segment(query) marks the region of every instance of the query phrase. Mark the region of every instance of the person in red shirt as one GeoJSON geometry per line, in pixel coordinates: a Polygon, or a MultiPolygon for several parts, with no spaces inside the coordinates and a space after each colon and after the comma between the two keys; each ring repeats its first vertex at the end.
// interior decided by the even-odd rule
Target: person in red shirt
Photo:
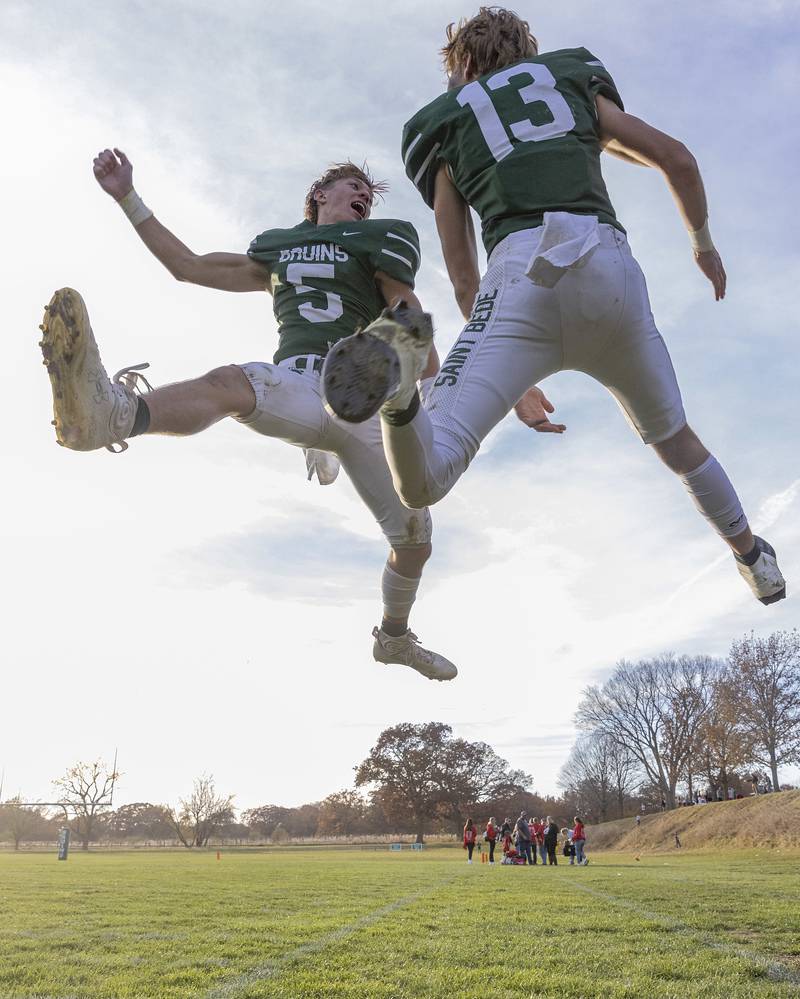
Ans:
{"type": "Polygon", "coordinates": [[[537,851],[542,865],[546,867],[547,861],[547,856],[544,844],[544,833],[545,829],[544,824],[538,817],[533,817],[531,824],[531,836],[535,863],[537,851]]]}
{"type": "Polygon", "coordinates": [[[489,846],[489,863],[494,865],[494,851],[498,835],[498,831],[496,827],[496,820],[494,817],[490,817],[486,827],[485,835],[485,839],[489,846]]]}
{"type": "Polygon", "coordinates": [[[463,846],[468,852],[468,863],[472,864],[472,856],[475,844],[477,840],[477,831],[474,826],[472,818],[468,818],[463,831],[463,846]]]}
{"type": "Polygon", "coordinates": [[[584,850],[585,846],[585,838],[584,825],[581,819],[575,815],[574,820],[575,823],[572,834],[572,840],[576,853],[576,864],[584,866],[588,864],[588,860],[585,856],[584,850]]]}

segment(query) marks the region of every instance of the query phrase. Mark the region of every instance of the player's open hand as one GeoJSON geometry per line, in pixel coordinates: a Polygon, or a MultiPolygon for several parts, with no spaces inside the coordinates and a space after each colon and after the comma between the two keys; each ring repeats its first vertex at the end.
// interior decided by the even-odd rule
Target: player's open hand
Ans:
{"type": "Polygon", "coordinates": [[[695,252],[695,259],[698,266],[714,287],[715,297],[718,302],[725,297],[727,277],[721,259],[717,251],[713,249],[705,252],[695,252]]]}
{"type": "Polygon", "coordinates": [[[554,407],[538,386],[534,386],[525,393],[514,408],[519,420],[527,426],[541,433],[552,433],[561,434],[566,430],[566,426],[562,424],[556,424],[551,422],[548,415],[554,412],[554,407]]]}
{"type": "Polygon", "coordinates": [[[133,189],[132,165],[122,150],[114,148],[114,150],[106,149],[100,152],[93,160],[93,169],[94,175],[102,189],[108,194],[118,201],[133,189]]]}

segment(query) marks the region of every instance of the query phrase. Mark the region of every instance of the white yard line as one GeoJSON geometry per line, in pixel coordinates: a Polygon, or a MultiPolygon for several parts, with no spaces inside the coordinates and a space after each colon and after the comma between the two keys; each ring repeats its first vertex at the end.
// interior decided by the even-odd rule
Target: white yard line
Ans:
{"type": "Polygon", "coordinates": [[[683,921],[669,915],[652,911],[628,899],[572,880],[568,887],[626,909],[644,918],[662,925],[694,939],[706,947],[756,964],[764,969],[771,980],[800,985],[800,974],[756,950],[740,945],[723,941],[702,930],[695,929],[683,921]]]}
{"type": "Polygon", "coordinates": [[[282,973],[288,966],[299,963],[347,937],[363,929],[371,926],[382,919],[431,895],[448,885],[459,876],[460,872],[408,896],[404,897],[373,911],[345,926],[340,927],[295,948],[278,957],[255,966],[248,971],[231,979],[222,982],[202,994],[201,999],[232,999],[245,989],[257,982],[271,979],[282,973]]]}

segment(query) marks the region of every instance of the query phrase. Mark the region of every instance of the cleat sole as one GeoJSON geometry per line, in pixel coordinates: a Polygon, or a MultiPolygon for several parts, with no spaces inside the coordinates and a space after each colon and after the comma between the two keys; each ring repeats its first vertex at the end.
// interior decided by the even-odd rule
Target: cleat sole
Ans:
{"type": "Polygon", "coordinates": [[[395,351],[388,345],[367,333],[360,332],[337,343],[329,352],[324,363],[322,375],[325,408],[331,414],[347,422],[356,423],[363,422],[377,413],[383,403],[399,382],[400,376],[400,365],[395,351]]]}
{"type": "Polygon", "coordinates": [[[74,449],[83,450],[78,440],[72,440],[66,428],[79,422],[79,413],[75,408],[74,393],[64,391],[68,370],[78,350],[82,349],[81,334],[84,329],[91,338],[91,327],[81,296],[72,289],[65,288],[56,291],[45,309],[44,321],[41,325],[44,335],[39,343],[50,380],[53,396],[53,413],[57,444],[74,449]]]}
{"type": "Polygon", "coordinates": [[[786,588],[785,586],[772,595],[758,598],[763,605],[769,605],[777,602],[785,598],[786,594],[786,588]]]}

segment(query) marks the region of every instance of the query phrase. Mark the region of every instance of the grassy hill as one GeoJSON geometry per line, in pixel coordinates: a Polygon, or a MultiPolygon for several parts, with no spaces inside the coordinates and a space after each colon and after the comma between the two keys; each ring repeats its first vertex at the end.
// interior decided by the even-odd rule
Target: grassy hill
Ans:
{"type": "Polygon", "coordinates": [[[677,832],[684,849],[714,849],[738,847],[800,847],[800,791],[791,791],[711,804],[679,808],[673,811],[643,816],[639,828],[632,817],[587,827],[587,846],[592,850],[666,851],[676,849],[675,836],[677,832]]]}

